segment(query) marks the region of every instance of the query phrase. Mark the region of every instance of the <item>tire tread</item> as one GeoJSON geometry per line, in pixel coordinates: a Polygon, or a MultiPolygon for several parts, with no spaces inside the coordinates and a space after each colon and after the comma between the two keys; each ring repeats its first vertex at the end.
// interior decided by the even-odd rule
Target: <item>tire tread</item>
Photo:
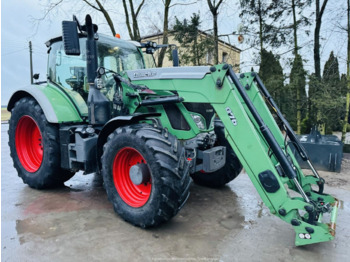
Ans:
{"type": "Polygon", "coordinates": [[[180,154],[173,150],[180,147],[178,140],[173,136],[167,132],[163,132],[163,130],[155,128],[147,124],[136,124],[131,126],[127,126],[116,129],[113,133],[109,135],[107,142],[104,146],[104,151],[101,159],[102,163],[102,173],[108,198],[112,202],[115,211],[127,221],[136,226],[143,227],[152,227],[167,221],[177,214],[183,205],[189,194],[189,186],[191,182],[191,178],[188,173],[186,175],[179,167],[179,160],[180,154]],[[144,219],[138,220],[131,214],[124,212],[122,205],[118,206],[117,201],[113,201],[116,190],[113,183],[109,182],[110,180],[109,168],[110,164],[106,162],[112,152],[112,148],[115,142],[122,133],[129,136],[134,136],[141,140],[144,147],[152,152],[156,159],[154,163],[157,167],[158,173],[161,177],[157,180],[157,184],[160,194],[156,199],[159,209],[145,214],[144,219]]]}

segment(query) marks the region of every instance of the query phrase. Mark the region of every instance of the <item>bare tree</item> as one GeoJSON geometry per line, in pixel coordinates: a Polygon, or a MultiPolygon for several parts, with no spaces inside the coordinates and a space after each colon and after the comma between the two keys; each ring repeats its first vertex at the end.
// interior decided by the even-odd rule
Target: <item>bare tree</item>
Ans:
{"type": "MultiPolygon", "coordinates": [[[[126,19],[126,24],[129,34],[130,38],[133,40],[139,41],[141,40],[139,28],[138,23],[138,17],[142,8],[145,4],[145,0],[142,0],[139,5],[135,7],[134,0],[123,0],[122,3],[123,3],[124,11],[126,19]]],[[[80,0],[79,2],[92,9],[98,12],[102,13],[110,29],[113,36],[115,36],[116,32],[113,22],[110,16],[110,12],[106,8],[106,1],[98,0],[80,0]]],[[[60,6],[65,3],[71,4],[71,1],[61,0],[49,0],[47,4],[43,7],[45,8],[44,15],[40,18],[36,20],[40,21],[46,19],[49,14],[60,6]]]]}
{"type": "MultiPolygon", "coordinates": [[[[163,44],[168,44],[169,22],[168,15],[169,17],[169,10],[171,2],[171,0],[165,0],[164,5],[164,13],[163,32],[163,44]]],[[[162,48],[159,54],[158,59],[158,67],[162,67],[166,51],[166,48],[162,48]]]]}
{"type": "Polygon", "coordinates": [[[104,7],[99,0],[94,0],[97,5],[97,6],[93,4],[87,0],[83,0],[86,4],[98,11],[102,13],[104,16],[110,28],[113,35],[113,37],[116,33],[116,31],[115,29],[112,21],[109,14],[105,8],[104,7]]]}
{"type": "Polygon", "coordinates": [[[347,48],[347,92],[346,101],[345,116],[343,121],[342,138],[342,142],[345,142],[345,137],[347,129],[348,124],[350,101],[350,0],[347,0],[347,41],[348,39],[347,48]]]}
{"type": "Polygon", "coordinates": [[[129,0],[129,6],[132,22],[133,23],[130,22],[128,6],[126,2],[126,0],[123,0],[123,4],[126,20],[126,24],[128,29],[129,35],[132,40],[139,41],[141,40],[141,38],[137,19],[143,6],[145,2],[145,0],[142,0],[141,2],[136,9],[136,11],[135,12],[134,4],[133,0],[129,0]]]}
{"type": "MultiPolygon", "coordinates": [[[[181,5],[183,6],[192,5],[196,3],[197,3],[197,1],[189,2],[181,2],[173,3],[172,5],[172,0],[162,0],[162,1],[164,5],[163,27],[163,35],[162,44],[168,44],[169,42],[168,37],[169,39],[169,11],[172,7],[181,5]]],[[[162,48],[159,53],[157,64],[158,67],[162,67],[163,66],[163,62],[166,52],[166,48],[162,48]]]]}
{"type": "MultiPolygon", "coordinates": [[[[116,34],[116,31],[112,20],[107,9],[105,7],[101,0],[82,0],[79,2],[90,8],[98,12],[101,12],[106,20],[107,23],[110,29],[113,36],[116,34]]],[[[57,9],[62,5],[65,3],[67,3],[71,4],[71,1],[59,0],[51,0],[53,1],[48,1],[48,2],[44,7],[44,15],[39,18],[33,20],[38,24],[42,21],[48,19],[50,14],[57,9]]]]}
{"type": "Polygon", "coordinates": [[[218,44],[218,26],[217,22],[218,16],[218,10],[220,6],[223,2],[223,0],[219,0],[216,4],[216,0],[207,0],[208,5],[211,13],[212,13],[213,17],[213,23],[214,41],[214,63],[217,64],[219,63],[218,44]]]}

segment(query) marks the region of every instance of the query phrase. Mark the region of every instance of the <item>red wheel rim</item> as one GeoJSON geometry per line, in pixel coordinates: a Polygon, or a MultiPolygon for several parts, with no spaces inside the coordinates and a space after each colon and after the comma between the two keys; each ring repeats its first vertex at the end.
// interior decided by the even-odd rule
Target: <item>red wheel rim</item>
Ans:
{"type": "Polygon", "coordinates": [[[42,136],[39,128],[37,124],[34,119],[27,115],[20,118],[17,125],[15,135],[15,141],[17,154],[20,162],[25,169],[29,172],[36,172],[40,168],[42,161],[43,157],[43,153],[42,136]]]}
{"type": "Polygon", "coordinates": [[[130,206],[136,208],[144,206],[147,202],[150,196],[152,185],[151,180],[145,183],[146,184],[136,185],[131,181],[129,173],[130,169],[133,165],[140,164],[142,163],[147,164],[143,157],[136,149],[128,147],[124,147],[117,154],[114,160],[113,167],[113,176],[114,184],[122,200],[130,206]]]}

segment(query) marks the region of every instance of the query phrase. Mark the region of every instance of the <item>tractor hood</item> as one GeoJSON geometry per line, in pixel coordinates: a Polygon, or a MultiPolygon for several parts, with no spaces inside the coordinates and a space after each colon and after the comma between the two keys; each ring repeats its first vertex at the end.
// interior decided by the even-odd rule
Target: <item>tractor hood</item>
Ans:
{"type": "Polygon", "coordinates": [[[163,79],[203,79],[205,75],[210,73],[210,66],[191,66],[189,67],[180,67],[158,68],[147,69],[131,70],[127,71],[127,74],[130,80],[140,80],[163,79]]]}

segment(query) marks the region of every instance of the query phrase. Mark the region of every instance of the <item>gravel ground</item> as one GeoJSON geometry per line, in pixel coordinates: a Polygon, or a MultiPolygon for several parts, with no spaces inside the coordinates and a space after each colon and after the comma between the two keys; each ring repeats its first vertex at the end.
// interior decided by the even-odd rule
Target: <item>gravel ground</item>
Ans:
{"type": "MultiPolygon", "coordinates": [[[[319,171],[319,173],[326,181],[326,185],[328,186],[335,187],[350,191],[350,153],[344,153],[343,159],[342,161],[341,172],[339,173],[323,171],[319,171]]],[[[311,174],[313,173],[309,170],[305,170],[303,171],[307,174],[311,174]]]]}

